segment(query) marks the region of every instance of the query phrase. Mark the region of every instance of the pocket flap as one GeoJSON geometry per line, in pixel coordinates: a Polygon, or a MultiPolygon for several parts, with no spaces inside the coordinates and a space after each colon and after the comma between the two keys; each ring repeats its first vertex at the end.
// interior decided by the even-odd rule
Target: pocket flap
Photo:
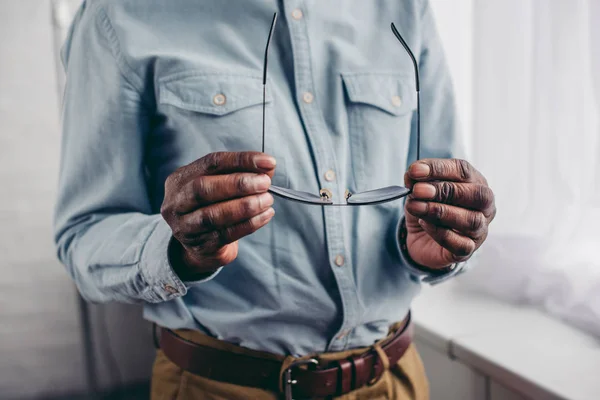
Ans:
{"type": "MultiPolygon", "coordinates": [[[[224,115],[248,107],[263,104],[263,92],[262,77],[249,75],[238,75],[214,73],[188,73],[186,74],[167,77],[159,82],[159,103],[172,105],[187,110],[217,115],[224,115]]],[[[267,84],[266,102],[271,102],[271,96],[267,84]]]]}
{"type": "Polygon", "coordinates": [[[362,72],[360,73],[342,73],[342,78],[349,101],[353,103],[360,103],[370,105],[376,107],[393,115],[401,115],[416,109],[416,87],[414,81],[414,77],[404,74],[379,73],[371,72],[362,72]]]}

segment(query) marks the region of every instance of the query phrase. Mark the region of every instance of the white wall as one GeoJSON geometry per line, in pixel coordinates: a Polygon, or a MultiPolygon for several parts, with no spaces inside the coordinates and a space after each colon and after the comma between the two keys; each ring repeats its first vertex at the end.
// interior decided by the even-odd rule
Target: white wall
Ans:
{"type": "Polygon", "coordinates": [[[63,266],[57,261],[52,236],[52,210],[56,192],[60,149],[59,90],[62,77],[57,68],[55,42],[61,41],[73,10],[80,0],[0,0],[0,309],[0,399],[46,397],[86,391],[92,388],[106,389],[147,379],[150,373],[153,351],[149,324],[143,321],[139,307],[117,305],[89,306],[89,319],[92,342],[90,352],[84,348],[80,303],[74,287],[63,266]],[[92,380],[87,379],[87,370],[93,372],[92,380]]]}
{"type": "Polygon", "coordinates": [[[59,148],[58,105],[52,47],[52,32],[49,1],[31,1],[0,0],[0,255],[0,398],[22,397],[83,389],[84,382],[78,311],[75,291],[63,268],[56,260],[51,230],[52,200],[55,195],[59,148]]]}
{"type": "Polygon", "coordinates": [[[435,15],[438,27],[454,82],[460,117],[464,132],[467,152],[469,156],[472,150],[470,145],[472,134],[472,108],[473,88],[472,84],[473,66],[473,12],[474,0],[429,0],[435,15]]]}

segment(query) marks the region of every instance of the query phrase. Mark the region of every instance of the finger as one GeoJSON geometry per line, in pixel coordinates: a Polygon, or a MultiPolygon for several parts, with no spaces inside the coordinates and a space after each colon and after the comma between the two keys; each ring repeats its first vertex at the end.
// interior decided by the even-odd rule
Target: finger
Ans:
{"type": "MultiPolygon", "coordinates": [[[[214,273],[219,268],[228,265],[236,259],[238,254],[238,243],[234,242],[230,244],[222,247],[215,252],[209,255],[204,255],[192,248],[191,248],[187,254],[191,254],[192,257],[198,257],[200,261],[196,263],[200,267],[200,271],[205,277],[207,268],[210,273],[214,273]]],[[[194,265],[195,258],[190,264],[194,265]]]]}
{"type": "Polygon", "coordinates": [[[406,211],[416,217],[424,220],[434,225],[451,229],[478,242],[487,232],[488,221],[482,212],[470,210],[454,206],[431,202],[425,202],[409,199],[406,203],[406,211]]]}
{"type": "Polygon", "coordinates": [[[412,190],[414,185],[415,181],[410,178],[408,171],[404,174],[404,181],[405,187],[412,190]]]}
{"type": "Polygon", "coordinates": [[[494,195],[491,189],[486,185],[475,183],[461,183],[445,181],[439,182],[418,183],[414,185],[411,198],[448,204],[480,211],[487,211],[491,209],[494,203],[494,195]]]}
{"type": "Polygon", "coordinates": [[[216,252],[225,245],[232,243],[240,239],[253,233],[267,224],[272,218],[275,212],[273,208],[268,209],[257,215],[247,220],[225,228],[208,232],[198,237],[193,244],[187,245],[195,247],[197,252],[204,254],[211,254],[216,252]]]}
{"type": "Polygon", "coordinates": [[[461,182],[474,182],[485,183],[483,176],[467,161],[459,159],[423,159],[411,164],[408,170],[409,177],[417,181],[432,181],[439,180],[461,182]]]}
{"type": "Polygon", "coordinates": [[[183,243],[190,245],[194,244],[197,239],[207,232],[222,230],[250,219],[263,212],[272,206],[274,201],[273,196],[269,193],[263,193],[259,195],[254,195],[215,204],[205,207],[200,208],[193,212],[182,216],[177,225],[177,232],[172,233],[183,243]]]}
{"type": "Polygon", "coordinates": [[[425,232],[431,236],[433,240],[446,250],[442,256],[449,264],[463,261],[469,258],[477,248],[476,243],[471,239],[444,227],[440,227],[420,219],[419,223],[425,232]]]}
{"type": "Polygon", "coordinates": [[[275,158],[266,154],[257,152],[215,152],[207,155],[189,164],[179,168],[169,175],[165,182],[165,192],[169,192],[169,189],[174,190],[178,189],[189,180],[198,175],[215,175],[236,172],[246,172],[263,173],[272,178],[274,174],[276,163],[275,158]]]}
{"type": "Polygon", "coordinates": [[[215,152],[207,155],[190,164],[190,169],[196,173],[206,175],[214,175],[235,172],[248,172],[263,173],[274,170],[276,163],[275,158],[264,153],[256,152],[215,152]]]}
{"type": "Polygon", "coordinates": [[[233,174],[209,176],[200,176],[190,181],[180,190],[175,199],[177,205],[176,209],[179,214],[183,214],[191,212],[201,207],[222,201],[233,199],[255,194],[266,192],[271,184],[271,180],[266,174],[244,173],[231,173],[233,174]]]}

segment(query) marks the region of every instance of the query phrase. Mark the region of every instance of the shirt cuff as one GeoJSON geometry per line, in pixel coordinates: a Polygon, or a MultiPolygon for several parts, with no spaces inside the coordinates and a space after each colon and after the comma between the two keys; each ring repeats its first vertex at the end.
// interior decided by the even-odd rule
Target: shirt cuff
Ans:
{"type": "Polygon", "coordinates": [[[199,281],[187,282],[182,281],[174,271],[170,263],[168,255],[168,250],[170,242],[173,238],[171,229],[163,219],[160,217],[155,228],[145,243],[142,253],[140,263],[140,271],[146,285],[142,296],[147,302],[156,303],[171,300],[185,295],[190,287],[211,280],[219,273],[222,268],[217,269],[214,273],[199,281]]]}
{"type": "Polygon", "coordinates": [[[409,259],[408,261],[401,253],[401,257],[406,269],[408,270],[411,275],[419,279],[421,282],[430,284],[432,286],[443,282],[448,280],[464,272],[466,269],[467,261],[453,264],[450,270],[440,274],[430,273],[420,269],[412,265],[409,259]]]}
{"type": "Polygon", "coordinates": [[[466,271],[467,267],[468,261],[461,262],[453,264],[449,269],[446,269],[442,272],[429,272],[417,267],[412,260],[407,257],[402,249],[402,225],[404,222],[404,217],[402,217],[399,222],[396,231],[396,241],[398,253],[403,265],[412,276],[424,283],[427,283],[433,286],[448,280],[466,271]]]}

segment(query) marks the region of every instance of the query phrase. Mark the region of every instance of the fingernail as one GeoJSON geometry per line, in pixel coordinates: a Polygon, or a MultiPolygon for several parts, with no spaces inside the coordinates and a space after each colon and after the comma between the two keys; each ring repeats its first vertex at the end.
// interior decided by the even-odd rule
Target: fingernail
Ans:
{"type": "Polygon", "coordinates": [[[255,191],[262,191],[266,190],[270,187],[271,183],[271,180],[269,176],[265,175],[260,175],[252,179],[253,186],[255,191]]]}
{"type": "Polygon", "coordinates": [[[414,163],[410,168],[409,175],[414,178],[425,178],[429,176],[431,171],[430,167],[427,164],[420,162],[416,163],[414,163]]]}
{"type": "Polygon", "coordinates": [[[259,168],[268,170],[269,169],[273,169],[276,165],[276,159],[270,156],[260,155],[261,156],[256,156],[254,160],[256,167],[259,168]]]}
{"type": "Polygon", "coordinates": [[[267,220],[271,219],[274,215],[275,214],[275,210],[273,208],[269,208],[269,209],[262,213],[262,218],[263,220],[267,220]]]}
{"type": "Polygon", "coordinates": [[[425,225],[425,221],[421,219],[418,220],[419,225],[423,226],[425,225]]]}
{"type": "Polygon", "coordinates": [[[413,191],[412,193],[415,198],[426,199],[433,199],[436,195],[436,189],[433,185],[424,183],[419,183],[414,186],[413,191]]]}
{"type": "Polygon", "coordinates": [[[412,212],[416,213],[417,214],[425,214],[427,211],[428,207],[427,203],[419,201],[412,201],[409,206],[412,212]]]}
{"type": "Polygon", "coordinates": [[[269,193],[268,192],[262,194],[258,196],[259,203],[260,205],[260,209],[263,209],[272,205],[273,205],[274,201],[273,196],[269,193]]]}

